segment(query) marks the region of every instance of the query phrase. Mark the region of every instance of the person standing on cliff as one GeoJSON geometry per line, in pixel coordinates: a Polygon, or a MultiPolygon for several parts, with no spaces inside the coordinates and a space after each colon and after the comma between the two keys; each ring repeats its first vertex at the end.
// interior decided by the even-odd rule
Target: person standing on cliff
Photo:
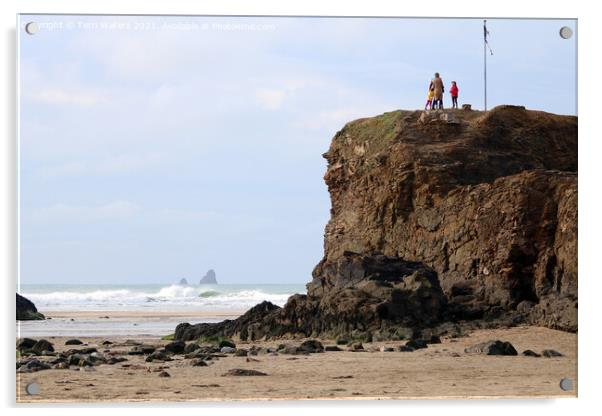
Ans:
{"type": "Polygon", "coordinates": [[[432,87],[434,91],[433,109],[443,109],[443,101],[444,85],[439,73],[438,72],[434,74],[435,78],[431,82],[432,87]]]}
{"type": "Polygon", "coordinates": [[[457,86],[456,81],[452,81],[452,86],[451,84],[450,92],[452,100],[452,108],[458,109],[458,97],[459,89],[457,86]]]}
{"type": "Polygon", "coordinates": [[[427,101],[425,106],[425,110],[429,109],[433,109],[433,103],[434,91],[432,87],[429,87],[429,89],[427,97],[427,101]]]}

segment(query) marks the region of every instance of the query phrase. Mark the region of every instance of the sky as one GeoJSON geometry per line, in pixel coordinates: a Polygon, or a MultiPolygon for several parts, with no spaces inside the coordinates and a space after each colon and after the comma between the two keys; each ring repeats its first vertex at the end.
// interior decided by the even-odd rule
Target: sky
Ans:
{"type": "MultiPolygon", "coordinates": [[[[34,21],[39,29],[33,36],[19,30],[19,183],[20,284],[174,283],[183,278],[195,283],[212,267],[221,283],[306,283],[323,253],[323,235],[331,204],[323,178],[327,164],[322,157],[335,133],[349,121],[398,109],[423,108],[432,73],[439,71],[447,87],[455,79],[460,91],[459,102],[483,108],[483,28],[481,19],[161,17],[22,15],[19,25],[34,21]]],[[[488,55],[488,107],[509,103],[561,114],[576,114],[576,35],[566,41],[558,35],[562,25],[577,30],[575,20],[489,20],[488,27],[493,55],[488,55]]]]}

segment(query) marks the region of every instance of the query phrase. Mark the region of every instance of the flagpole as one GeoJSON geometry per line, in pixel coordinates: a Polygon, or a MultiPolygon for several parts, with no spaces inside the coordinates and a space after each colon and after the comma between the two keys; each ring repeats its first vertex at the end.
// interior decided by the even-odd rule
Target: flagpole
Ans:
{"type": "Polygon", "coordinates": [[[486,20],[484,20],[484,42],[483,46],[484,68],[484,110],[487,111],[487,55],[486,51],[487,47],[487,37],[486,20]]]}

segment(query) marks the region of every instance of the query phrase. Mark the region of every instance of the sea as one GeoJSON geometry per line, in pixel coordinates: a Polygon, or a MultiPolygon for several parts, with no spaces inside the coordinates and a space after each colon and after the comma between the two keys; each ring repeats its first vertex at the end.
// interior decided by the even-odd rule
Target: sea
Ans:
{"type": "Polygon", "coordinates": [[[17,321],[17,333],[18,337],[83,336],[163,336],[174,332],[175,326],[179,323],[217,322],[226,319],[234,319],[246,310],[263,301],[268,301],[280,306],[284,305],[289,297],[296,293],[306,293],[305,284],[228,284],[206,285],[162,285],[158,284],[138,285],[126,285],[26,284],[20,284],[19,293],[31,300],[41,313],[52,311],[55,317],[41,321],[17,321]],[[200,317],[214,312],[219,317],[200,317]],[[122,312],[108,318],[108,312],[122,312]],[[87,316],[77,316],[75,312],[85,312],[87,316]]]}

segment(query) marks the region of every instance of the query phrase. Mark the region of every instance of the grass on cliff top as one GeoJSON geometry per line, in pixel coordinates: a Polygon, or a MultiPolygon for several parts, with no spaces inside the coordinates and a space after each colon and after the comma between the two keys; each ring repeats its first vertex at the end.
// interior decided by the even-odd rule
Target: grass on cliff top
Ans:
{"type": "Polygon", "coordinates": [[[398,111],[387,112],[381,115],[373,117],[361,119],[348,123],[342,131],[353,139],[353,144],[367,144],[366,149],[366,155],[375,154],[386,148],[393,143],[401,130],[403,123],[402,119],[408,115],[413,113],[412,111],[396,110],[398,111]]]}
{"type": "Polygon", "coordinates": [[[160,338],[162,339],[160,340],[173,341],[175,337],[175,333],[171,333],[173,334],[166,335],[160,338]]]}

